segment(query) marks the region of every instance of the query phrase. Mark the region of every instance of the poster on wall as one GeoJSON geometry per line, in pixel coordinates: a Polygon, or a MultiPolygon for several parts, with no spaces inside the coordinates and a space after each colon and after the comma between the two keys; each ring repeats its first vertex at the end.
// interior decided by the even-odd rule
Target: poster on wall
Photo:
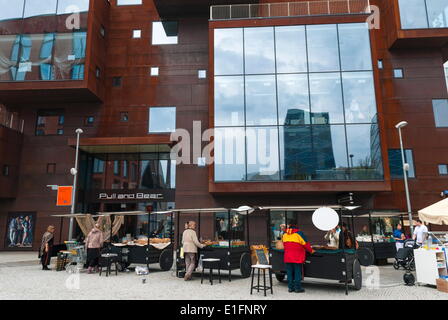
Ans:
{"type": "Polygon", "coordinates": [[[16,250],[31,249],[33,244],[36,219],[36,213],[23,212],[21,213],[9,213],[8,215],[6,227],[7,227],[6,237],[5,244],[5,249],[16,250]]]}

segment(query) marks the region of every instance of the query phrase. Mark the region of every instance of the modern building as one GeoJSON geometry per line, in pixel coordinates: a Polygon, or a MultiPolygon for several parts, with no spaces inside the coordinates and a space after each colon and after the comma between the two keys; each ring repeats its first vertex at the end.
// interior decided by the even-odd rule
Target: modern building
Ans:
{"type": "Polygon", "coordinates": [[[269,206],[336,204],[341,196],[352,191],[356,204],[366,211],[406,212],[406,206],[400,150],[396,123],[405,120],[410,124],[403,130],[409,172],[412,206],[414,211],[440,200],[440,193],[448,188],[448,95],[443,64],[448,60],[448,0],[316,0],[287,2],[276,0],[0,0],[0,216],[0,249],[18,249],[14,242],[20,232],[10,227],[28,217],[34,224],[33,248],[38,248],[40,235],[50,223],[58,229],[57,242],[67,237],[69,224],[51,215],[70,212],[70,207],[56,207],[56,192],[50,186],[72,185],[73,179],[69,172],[75,163],[76,128],[82,128],[79,179],[76,212],[122,211],[152,209],[233,207],[242,205],[269,206]],[[192,148],[170,153],[176,142],[170,136],[176,129],[181,144],[192,148]],[[214,153],[210,152],[208,128],[214,128],[214,153]]]}

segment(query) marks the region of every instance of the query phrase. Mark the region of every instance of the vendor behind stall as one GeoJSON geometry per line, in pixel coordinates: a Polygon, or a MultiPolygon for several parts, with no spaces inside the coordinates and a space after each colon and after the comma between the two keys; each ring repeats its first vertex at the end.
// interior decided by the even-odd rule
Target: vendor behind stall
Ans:
{"type": "Polygon", "coordinates": [[[370,233],[368,225],[364,225],[362,228],[361,232],[357,235],[362,236],[366,236],[370,235],[370,233]]]}
{"type": "Polygon", "coordinates": [[[416,226],[414,230],[413,238],[419,246],[422,246],[424,241],[427,239],[428,233],[428,228],[424,225],[420,219],[416,221],[416,226]]]}
{"type": "Polygon", "coordinates": [[[283,236],[284,252],[284,261],[286,266],[289,292],[296,292],[298,293],[305,292],[301,285],[302,275],[302,267],[306,257],[306,251],[313,253],[315,252],[311,247],[305,236],[294,223],[290,223],[288,228],[283,236]]]}
{"type": "Polygon", "coordinates": [[[339,240],[340,230],[341,232],[339,225],[337,227],[327,232],[324,238],[327,242],[327,246],[337,248],[339,248],[339,240]]]}
{"type": "Polygon", "coordinates": [[[184,279],[186,281],[191,280],[192,274],[196,267],[196,256],[198,252],[198,248],[203,248],[206,246],[199,242],[195,229],[196,229],[196,223],[193,221],[188,221],[188,228],[183,232],[182,241],[183,246],[184,256],[186,267],[186,273],[184,279]]]}
{"type": "Polygon", "coordinates": [[[341,233],[343,238],[339,237],[341,240],[343,239],[344,241],[339,241],[339,249],[356,249],[358,248],[358,244],[352,233],[349,229],[346,223],[342,223],[342,233],[341,233]]]}

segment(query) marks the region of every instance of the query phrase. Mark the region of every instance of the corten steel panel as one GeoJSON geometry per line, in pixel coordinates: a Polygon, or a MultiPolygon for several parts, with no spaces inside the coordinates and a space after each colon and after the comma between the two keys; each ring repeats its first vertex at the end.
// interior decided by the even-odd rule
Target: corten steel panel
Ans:
{"type": "Polygon", "coordinates": [[[17,188],[20,169],[20,159],[22,146],[23,136],[20,132],[10,129],[0,125],[0,194],[0,198],[14,198],[17,193],[17,188]],[[2,171],[5,164],[9,167],[9,176],[4,176],[2,171]]]}
{"type": "MultiPolygon", "coordinates": [[[[380,79],[380,75],[376,62],[378,60],[377,47],[377,42],[380,36],[378,33],[371,31],[372,62],[374,68],[375,90],[377,105],[384,173],[384,181],[320,181],[304,182],[300,181],[294,182],[290,181],[268,182],[248,182],[230,183],[222,182],[216,183],[214,180],[214,165],[209,166],[209,192],[214,194],[223,193],[287,193],[310,192],[342,192],[346,191],[369,192],[391,191],[390,178],[390,174],[387,151],[388,147],[385,130],[385,118],[383,108],[382,86],[380,79]]],[[[266,19],[252,19],[225,21],[210,21],[209,26],[209,44],[210,42],[209,55],[210,74],[209,81],[209,119],[210,127],[213,127],[214,117],[214,49],[212,44],[214,43],[214,29],[219,28],[292,25],[315,24],[345,23],[352,22],[365,22],[368,15],[361,14],[359,15],[329,16],[309,17],[297,17],[266,19]]]]}
{"type": "MultiPolygon", "coordinates": [[[[87,17],[81,13],[81,23],[87,23],[87,40],[85,64],[85,74],[83,80],[39,81],[22,81],[0,82],[0,101],[5,104],[11,104],[37,102],[59,102],[63,101],[74,102],[91,101],[95,102],[104,100],[105,96],[104,85],[104,77],[97,79],[95,74],[97,66],[103,71],[105,67],[106,47],[106,40],[101,37],[100,32],[101,24],[107,29],[108,23],[109,11],[110,3],[106,0],[90,1],[90,9],[87,17]]],[[[58,24],[59,32],[68,32],[62,26],[65,15],[57,18],[51,19],[41,17],[31,18],[34,21],[24,24],[25,29],[21,28],[21,32],[30,33],[42,33],[46,26],[51,25],[56,27],[56,20],[60,20],[58,24]],[[54,25],[52,23],[54,19],[54,25]]]]}

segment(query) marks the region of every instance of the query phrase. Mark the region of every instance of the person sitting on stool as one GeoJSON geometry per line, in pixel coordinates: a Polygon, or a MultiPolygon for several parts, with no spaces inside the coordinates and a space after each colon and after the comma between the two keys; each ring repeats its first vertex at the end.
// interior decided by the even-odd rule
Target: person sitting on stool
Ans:
{"type": "Polygon", "coordinates": [[[282,238],[284,246],[284,261],[286,265],[289,292],[295,292],[300,293],[306,291],[301,287],[302,273],[302,266],[305,261],[306,255],[306,250],[310,253],[314,253],[314,251],[311,247],[305,236],[294,223],[290,223],[289,227],[286,231],[282,238]]]}

